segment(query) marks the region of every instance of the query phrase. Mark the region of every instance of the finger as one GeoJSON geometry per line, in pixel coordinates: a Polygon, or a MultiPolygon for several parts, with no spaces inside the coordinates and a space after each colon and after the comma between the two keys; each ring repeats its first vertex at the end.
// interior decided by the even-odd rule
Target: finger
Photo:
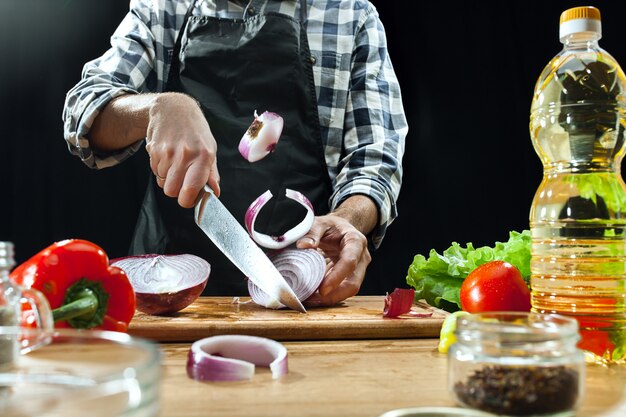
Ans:
{"type": "Polygon", "coordinates": [[[217,168],[217,162],[215,162],[211,167],[207,184],[208,184],[218,198],[220,195],[221,191],[219,183],[220,183],[220,177],[219,172],[217,168]]]}
{"type": "Polygon", "coordinates": [[[156,184],[161,188],[163,188],[164,187],[165,179],[157,176],[155,175],[156,180],[156,184]]]}
{"type": "Polygon", "coordinates": [[[365,245],[361,240],[359,235],[349,232],[344,237],[340,253],[333,266],[326,275],[319,289],[321,295],[326,295],[333,291],[347,277],[353,274],[360,265],[363,256],[366,252],[368,257],[364,259],[366,265],[369,263],[366,259],[370,257],[365,245]]]}
{"type": "Polygon", "coordinates": [[[156,175],[159,161],[156,155],[151,154],[153,153],[148,152],[150,168],[153,174],[156,175]]]}
{"type": "Polygon", "coordinates": [[[350,276],[342,281],[336,289],[324,296],[321,295],[318,301],[327,305],[333,305],[338,303],[357,294],[364,280],[367,267],[371,260],[369,252],[365,252],[354,273],[350,276]]]}
{"type": "Polygon", "coordinates": [[[170,168],[172,164],[167,157],[163,158],[164,157],[156,157],[157,162],[155,163],[156,167],[153,171],[155,175],[158,179],[163,181],[163,183],[167,182],[167,176],[168,178],[170,168]]]}
{"type": "Polygon", "coordinates": [[[356,276],[345,280],[333,291],[327,295],[323,296],[318,292],[315,293],[304,302],[305,306],[309,308],[313,307],[332,306],[337,304],[357,294],[362,283],[362,278],[357,278],[356,276]]]}
{"type": "Polygon", "coordinates": [[[209,169],[203,164],[193,163],[186,172],[180,192],[178,195],[178,201],[179,205],[185,208],[191,208],[197,200],[200,192],[207,183],[209,175],[209,169]]]}
{"type": "Polygon", "coordinates": [[[313,225],[309,231],[302,237],[296,242],[296,247],[300,249],[317,248],[321,239],[324,234],[326,230],[325,224],[321,221],[319,217],[316,217],[313,225]]]}
{"type": "Polygon", "coordinates": [[[309,297],[309,298],[302,302],[303,304],[307,309],[310,308],[320,307],[327,306],[325,299],[318,293],[320,292],[316,292],[309,297]]]}
{"type": "Polygon", "coordinates": [[[170,197],[177,197],[180,191],[183,184],[184,176],[184,171],[178,166],[171,166],[168,171],[166,179],[163,188],[165,194],[170,197]]]}

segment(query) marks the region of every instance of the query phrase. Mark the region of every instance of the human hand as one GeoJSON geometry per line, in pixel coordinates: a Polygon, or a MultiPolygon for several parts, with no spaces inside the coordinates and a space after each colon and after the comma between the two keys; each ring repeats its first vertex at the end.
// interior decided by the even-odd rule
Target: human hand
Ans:
{"type": "Polygon", "coordinates": [[[322,250],[327,260],[327,271],[318,291],[305,301],[305,305],[309,307],[334,305],[358,293],[365,276],[366,269],[371,261],[371,256],[368,250],[366,237],[347,220],[332,213],[327,215],[316,217],[314,223],[309,232],[296,243],[298,248],[314,248],[322,250]]]}
{"type": "Polygon", "coordinates": [[[178,93],[164,93],[158,95],[150,109],[146,140],[146,149],[150,157],[150,165],[159,185],[167,196],[176,198],[180,206],[187,208],[193,207],[202,188],[207,183],[219,197],[219,175],[216,159],[217,144],[208,124],[199,106],[192,97],[178,93]]]}

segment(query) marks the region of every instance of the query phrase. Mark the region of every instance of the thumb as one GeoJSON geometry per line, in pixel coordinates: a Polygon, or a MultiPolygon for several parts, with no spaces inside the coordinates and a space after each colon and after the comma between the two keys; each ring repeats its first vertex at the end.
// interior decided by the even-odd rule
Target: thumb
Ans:
{"type": "Polygon", "coordinates": [[[312,248],[317,248],[318,246],[323,232],[321,227],[315,223],[314,223],[310,230],[302,237],[296,242],[296,247],[301,249],[312,248]]]}

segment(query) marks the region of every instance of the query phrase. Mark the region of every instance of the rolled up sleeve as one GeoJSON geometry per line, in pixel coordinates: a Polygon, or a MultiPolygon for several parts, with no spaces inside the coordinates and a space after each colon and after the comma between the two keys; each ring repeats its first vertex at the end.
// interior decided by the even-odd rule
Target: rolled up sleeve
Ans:
{"type": "Polygon", "coordinates": [[[89,167],[99,169],[115,165],[121,162],[137,151],[141,145],[141,141],[119,151],[103,153],[94,151],[89,144],[89,130],[102,109],[114,98],[124,94],[156,91],[158,87],[155,60],[155,41],[151,28],[152,4],[150,0],[132,0],[130,10],[111,38],[111,48],[100,57],[85,64],[80,80],[67,94],[62,117],[64,124],[64,136],[71,153],[79,157],[89,167]]]}
{"type": "Polygon", "coordinates": [[[369,196],[376,203],[379,213],[378,224],[368,237],[372,248],[379,248],[388,227],[398,215],[396,204],[400,190],[402,179],[402,160],[408,128],[402,102],[400,87],[388,54],[385,31],[373,7],[365,16],[356,37],[344,130],[344,153],[339,161],[338,174],[334,182],[334,192],[331,198],[331,209],[335,208],[351,195],[358,194],[369,196]]]}

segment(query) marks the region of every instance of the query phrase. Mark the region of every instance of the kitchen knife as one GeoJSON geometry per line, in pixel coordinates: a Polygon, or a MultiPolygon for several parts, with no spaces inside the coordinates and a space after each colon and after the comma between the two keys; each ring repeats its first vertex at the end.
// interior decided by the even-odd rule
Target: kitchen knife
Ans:
{"type": "Polygon", "coordinates": [[[255,284],[278,302],[292,309],[305,313],[305,309],[288,284],[266,255],[214,194],[209,187],[205,185],[203,194],[195,206],[195,220],[197,224],[218,248],[255,284]]]}

